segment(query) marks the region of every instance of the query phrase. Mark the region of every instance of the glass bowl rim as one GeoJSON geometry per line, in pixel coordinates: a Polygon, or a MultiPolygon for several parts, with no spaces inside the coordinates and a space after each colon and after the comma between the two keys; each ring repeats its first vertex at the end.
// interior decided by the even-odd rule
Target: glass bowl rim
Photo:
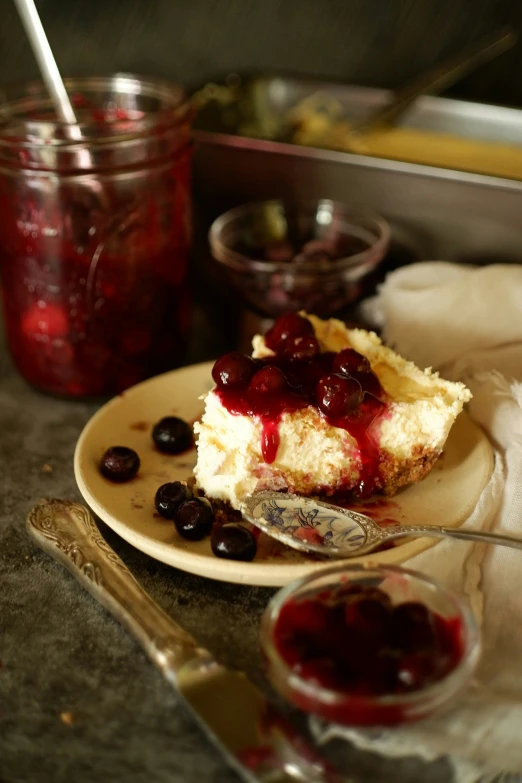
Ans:
{"type": "Polygon", "coordinates": [[[391,240],[391,229],[387,220],[378,213],[365,206],[326,198],[308,199],[292,202],[291,199],[280,198],[246,202],[234,207],[219,215],[210,226],[208,238],[213,257],[219,262],[237,271],[243,272],[252,271],[264,273],[273,273],[277,272],[292,275],[300,272],[307,273],[317,273],[324,277],[337,274],[343,270],[365,265],[372,254],[379,253],[379,258],[375,265],[382,259],[391,240]],[[278,206],[285,207],[290,204],[297,210],[309,210],[325,203],[343,212],[374,221],[380,236],[365,250],[357,254],[333,260],[326,267],[322,263],[310,261],[288,262],[278,262],[256,259],[235,251],[223,242],[220,235],[228,222],[244,213],[253,213],[261,207],[278,206]]]}
{"type": "Polygon", "coordinates": [[[328,707],[336,707],[350,702],[354,705],[371,705],[383,707],[414,707],[423,703],[440,692],[442,688],[449,690],[448,700],[471,676],[477,665],[481,651],[481,636],[479,627],[471,611],[461,597],[452,589],[443,585],[435,579],[412,569],[392,565],[352,564],[346,563],[325,567],[292,582],[279,590],[270,600],[262,616],[260,637],[262,649],[269,662],[277,671],[278,677],[283,678],[289,688],[328,707]],[[389,694],[378,696],[363,696],[344,693],[311,683],[294,672],[281,656],[273,641],[273,631],[281,610],[287,600],[302,588],[323,577],[343,573],[348,571],[361,573],[376,571],[388,575],[404,575],[418,580],[444,594],[453,601],[463,624],[465,649],[456,666],[443,677],[427,687],[404,694],[389,694]]]}

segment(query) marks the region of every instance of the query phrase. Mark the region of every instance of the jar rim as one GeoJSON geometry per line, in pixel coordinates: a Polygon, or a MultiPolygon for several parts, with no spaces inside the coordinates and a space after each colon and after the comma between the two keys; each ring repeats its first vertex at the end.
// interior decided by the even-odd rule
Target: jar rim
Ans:
{"type": "Polygon", "coordinates": [[[9,143],[18,144],[29,139],[35,144],[49,144],[72,147],[83,144],[107,143],[146,135],[191,121],[195,110],[181,86],[169,81],[125,72],[119,72],[109,76],[69,77],[64,80],[67,91],[71,97],[74,108],[80,111],[85,108],[95,111],[106,110],[107,114],[103,122],[83,121],[81,116],[75,128],[75,138],[69,135],[70,126],[56,117],[51,99],[43,82],[39,81],[14,84],[2,89],[0,107],[0,137],[9,143]],[[118,106],[86,105],[88,93],[96,94],[109,89],[116,95],[142,97],[158,106],[146,110],[126,109],[124,118],[118,114],[118,106]],[[45,111],[44,117],[28,117],[28,112],[45,111]]]}

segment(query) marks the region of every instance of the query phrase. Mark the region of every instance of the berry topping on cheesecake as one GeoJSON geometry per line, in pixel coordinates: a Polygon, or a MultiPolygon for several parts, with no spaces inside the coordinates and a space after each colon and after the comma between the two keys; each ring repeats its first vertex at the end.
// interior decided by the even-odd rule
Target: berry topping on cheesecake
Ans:
{"type": "Polygon", "coordinates": [[[424,479],[440,455],[454,420],[472,395],[463,384],[441,380],[437,373],[420,369],[383,345],[377,334],[358,329],[348,329],[342,322],[301,313],[281,316],[265,336],[254,336],[252,357],[234,351],[216,360],[212,374],[216,387],[205,396],[205,413],[195,428],[198,437],[195,476],[198,488],[209,497],[222,500],[239,509],[242,498],[260,490],[289,491],[304,495],[329,495],[347,493],[365,497],[377,491],[392,495],[402,487],[424,479]]]}

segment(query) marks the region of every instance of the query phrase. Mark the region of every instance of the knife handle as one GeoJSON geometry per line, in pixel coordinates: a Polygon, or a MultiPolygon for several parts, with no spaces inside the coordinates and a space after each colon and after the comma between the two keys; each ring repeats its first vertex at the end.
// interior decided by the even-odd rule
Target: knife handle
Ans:
{"type": "Polygon", "coordinates": [[[176,685],[177,673],[184,664],[197,658],[212,663],[210,654],[199,647],[193,637],[173,621],[148,595],[140,586],[124,563],[101,536],[94,520],[87,508],[74,502],[51,499],[42,501],[32,509],[27,520],[27,529],[42,549],[61,562],[92,595],[112,613],[114,617],[130,630],[147,654],[172,684],[176,685]]]}
{"type": "MultiPolygon", "coordinates": [[[[86,507],[74,502],[53,499],[43,500],[32,509],[27,518],[27,530],[42,549],[64,565],[86,589],[120,621],[134,636],[148,655],[175,688],[194,673],[205,673],[209,676],[223,669],[207,651],[197,645],[196,641],[158,606],[140,586],[126,566],[102,537],[92,516],[86,507]]],[[[262,747],[266,750],[261,757],[244,760],[238,757],[233,765],[245,780],[272,783],[282,783],[290,781],[312,783],[339,783],[340,779],[292,729],[284,723],[275,711],[267,706],[266,721],[274,726],[266,733],[277,737],[276,743],[269,742],[262,747]],[[281,764],[283,758],[290,759],[289,763],[281,764]]]]}

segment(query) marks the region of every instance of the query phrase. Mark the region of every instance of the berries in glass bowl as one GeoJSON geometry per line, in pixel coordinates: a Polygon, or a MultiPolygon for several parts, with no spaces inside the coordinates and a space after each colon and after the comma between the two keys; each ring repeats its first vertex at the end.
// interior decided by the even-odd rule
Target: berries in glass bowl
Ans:
{"type": "Polygon", "coordinates": [[[470,611],[456,594],[420,573],[393,566],[372,567],[337,565],[293,583],[277,593],[268,606],[262,619],[261,640],[271,682],[286,699],[302,709],[339,724],[373,726],[398,724],[423,718],[451,700],[469,682],[478,661],[480,650],[479,632],[470,611]]]}
{"type": "Polygon", "coordinates": [[[365,286],[387,253],[390,240],[390,227],[382,217],[366,209],[325,199],[298,202],[271,200],[241,205],[224,213],[215,220],[209,231],[209,243],[214,260],[224,267],[231,283],[247,305],[261,315],[273,318],[303,309],[321,316],[331,315],[361,297],[365,286]]]}

